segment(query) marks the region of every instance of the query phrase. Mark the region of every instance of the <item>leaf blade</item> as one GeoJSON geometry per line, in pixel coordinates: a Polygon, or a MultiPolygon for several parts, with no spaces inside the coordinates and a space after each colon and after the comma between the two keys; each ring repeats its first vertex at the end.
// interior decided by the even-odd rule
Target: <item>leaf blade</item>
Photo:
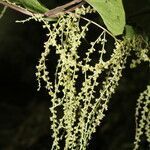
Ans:
{"type": "Polygon", "coordinates": [[[104,23],[110,32],[112,32],[112,34],[117,35],[118,35],[122,34],[125,26],[125,14],[122,2],[122,0],[85,0],[94,8],[95,8],[102,18],[104,22],[104,23]]]}

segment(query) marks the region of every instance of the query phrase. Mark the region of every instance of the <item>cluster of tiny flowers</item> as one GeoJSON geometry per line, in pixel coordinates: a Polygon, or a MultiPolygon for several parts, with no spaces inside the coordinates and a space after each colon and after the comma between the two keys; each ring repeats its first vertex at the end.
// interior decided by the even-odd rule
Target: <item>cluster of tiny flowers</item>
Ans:
{"type": "MultiPolygon", "coordinates": [[[[140,94],[140,96],[137,101],[136,112],[135,116],[136,118],[136,131],[135,135],[134,150],[138,150],[140,147],[140,145],[142,137],[143,136],[145,135],[148,143],[150,143],[150,86],[148,85],[146,90],[140,94]]],[[[142,63],[143,62],[147,62],[150,66],[150,45],[140,34],[139,36],[135,36],[131,41],[130,39],[130,43],[132,46],[132,50],[134,51],[136,58],[131,61],[130,67],[133,68],[138,67],[136,66],[142,63]]]]}
{"type": "Polygon", "coordinates": [[[136,58],[137,59],[133,59],[131,64],[130,66],[131,68],[135,68],[135,67],[143,62],[148,62],[150,65],[150,44],[141,36],[137,36],[133,38],[132,41],[133,46],[134,44],[133,48],[134,46],[133,51],[135,52],[136,58]]]}
{"type": "Polygon", "coordinates": [[[77,97],[76,85],[76,80],[78,77],[78,73],[81,66],[78,64],[82,64],[78,60],[79,58],[77,50],[81,43],[81,38],[82,40],[85,36],[88,29],[89,22],[85,24],[81,29],[79,25],[81,15],[84,15],[88,13],[92,13],[94,11],[89,7],[85,8],[83,7],[79,9],[76,9],[75,13],[69,13],[66,15],[62,14],[59,18],[57,22],[50,25],[49,22],[45,20],[41,17],[36,17],[40,22],[44,22],[43,27],[48,29],[49,33],[47,34],[48,38],[44,45],[45,51],[43,52],[39,61],[39,65],[37,66],[37,70],[38,70],[36,74],[39,85],[39,90],[41,85],[41,79],[45,81],[46,85],[45,86],[48,91],[51,98],[52,106],[50,109],[51,113],[51,117],[50,119],[52,124],[50,128],[54,131],[52,136],[54,140],[53,144],[51,149],[55,149],[57,150],[61,148],[59,144],[61,138],[65,138],[65,144],[64,149],[71,149],[80,146],[75,143],[78,143],[77,128],[75,131],[75,127],[76,117],[76,112],[78,108],[80,101],[77,97]],[[59,57],[58,63],[56,69],[55,78],[54,82],[50,81],[49,74],[47,69],[46,62],[48,56],[51,52],[52,48],[56,50],[56,53],[59,57]],[[58,108],[61,107],[61,111],[63,111],[63,116],[61,119],[58,114],[58,108]],[[60,137],[60,133],[63,129],[64,134],[60,137]]]}
{"type": "Polygon", "coordinates": [[[135,150],[139,149],[140,145],[139,145],[141,141],[141,137],[144,133],[145,134],[148,142],[150,143],[150,86],[147,86],[147,89],[143,92],[140,94],[140,96],[137,101],[136,112],[136,129],[135,140],[134,144],[135,144],[134,150],[135,150]]]}
{"type": "MultiPolygon", "coordinates": [[[[119,81],[122,76],[122,71],[125,67],[128,56],[133,52],[135,56],[130,65],[130,68],[134,68],[143,62],[148,62],[150,66],[150,44],[141,35],[137,35],[131,39],[122,38],[124,39],[122,41],[117,39],[107,30],[91,20],[85,17],[86,14],[95,13],[95,10],[90,7],[86,7],[82,6],[81,8],[77,8],[74,12],[67,12],[67,14],[60,13],[57,21],[53,23],[50,22],[50,18],[46,18],[43,14],[32,14],[32,16],[24,20],[16,21],[23,23],[34,19],[35,21],[42,22],[43,28],[48,29],[47,40],[44,44],[44,52],[42,52],[38,65],[36,66],[37,70],[36,75],[38,83],[38,91],[41,87],[41,81],[43,83],[51,98],[51,105],[50,109],[51,117],[50,116],[53,143],[50,150],[86,150],[87,147],[92,135],[96,130],[96,127],[100,125],[102,120],[103,119],[108,108],[108,104],[113,93],[114,93],[119,81]],[[95,40],[89,42],[86,51],[84,57],[81,53],[83,54],[85,50],[82,51],[81,45],[83,40],[85,40],[90,26],[92,25],[100,27],[100,33],[95,40]],[[54,50],[58,59],[54,79],[50,79],[47,63],[49,55],[54,54],[54,50]],[[115,41],[113,51],[111,55],[107,53],[108,48],[106,48],[108,35],[115,41]],[[97,54],[98,60],[93,60],[93,55],[97,54]],[[84,25],[81,26],[81,20],[83,19],[84,25]],[[104,59],[106,54],[108,60],[104,59]]],[[[137,101],[136,111],[135,115],[136,123],[134,150],[139,150],[141,141],[143,134],[150,145],[150,85],[148,85],[146,90],[141,93],[137,101]]],[[[13,6],[17,4],[8,0],[1,0],[13,6]]],[[[0,15],[0,19],[4,15],[6,8],[5,6],[0,15]]],[[[16,6],[26,10],[20,6],[16,6]]]]}
{"type": "MultiPolygon", "coordinates": [[[[90,42],[90,48],[87,49],[84,56],[81,57],[80,54],[82,50],[80,46],[88,31],[89,26],[92,24],[92,21],[85,19],[84,20],[88,21],[82,26],[80,26],[80,20],[84,18],[82,16],[88,13],[92,13],[94,11],[89,7],[81,7],[81,8],[67,14],[61,14],[56,23],[51,24],[41,16],[33,16],[35,20],[37,20],[44,23],[43,27],[49,30],[47,35],[48,39],[44,44],[45,51],[41,55],[41,57],[37,66],[37,72],[36,74],[39,85],[39,90],[41,86],[41,80],[45,81],[45,88],[47,89],[51,99],[52,106],[50,107],[51,117],[50,117],[53,141],[51,150],[58,150],[62,149],[67,150],[85,150],[87,146],[92,134],[96,131],[96,127],[100,125],[101,121],[105,115],[104,113],[107,109],[109,100],[114,92],[122,75],[122,71],[125,67],[126,62],[127,58],[132,50],[137,46],[135,40],[130,40],[124,39],[121,41],[115,39],[115,47],[112,54],[108,60],[104,60],[104,57],[107,53],[106,46],[107,42],[106,35],[108,31],[104,29],[94,41],[90,42]],[[59,57],[56,69],[54,81],[50,78],[46,62],[52,50],[55,50],[56,55],[59,57]],[[93,63],[92,55],[97,51],[99,58],[97,62],[93,63]],[[101,81],[99,81],[101,77],[101,81]]],[[[146,50],[141,54],[137,54],[143,56],[141,60],[147,60],[147,50],[146,50]]],[[[148,136],[149,131],[145,132],[148,136]]]]}

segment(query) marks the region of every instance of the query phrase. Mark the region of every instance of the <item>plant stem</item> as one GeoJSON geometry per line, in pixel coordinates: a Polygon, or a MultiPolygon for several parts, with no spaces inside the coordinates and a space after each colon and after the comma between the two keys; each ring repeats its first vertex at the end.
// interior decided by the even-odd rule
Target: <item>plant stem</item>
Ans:
{"type": "Polygon", "coordinates": [[[61,6],[55,7],[57,8],[52,9],[45,13],[45,15],[50,17],[51,16],[57,16],[58,14],[58,13],[72,11],[76,8],[80,7],[82,3],[82,6],[85,2],[82,1],[84,0],[74,0],[72,1],[67,3],[61,6]],[[67,10],[67,8],[69,8],[68,11],[67,10]]]}
{"type": "MultiPolygon", "coordinates": [[[[85,3],[83,0],[74,0],[72,1],[67,3],[61,6],[59,6],[55,8],[50,10],[43,15],[50,18],[57,17],[58,17],[59,13],[63,12],[66,13],[73,11],[77,8],[78,8],[85,3]]],[[[22,7],[16,5],[12,3],[8,3],[0,0],[0,4],[1,4],[10,8],[24,14],[30,16],[34,16],[32,15],[36,13],[33,13],[22,7]]]]}
{"type": "Polygon", "coordinates": [[[26,15],[31,16],[34,14],[29,11],[23,8],[13,4],[1,1],[0,0],[0,4],[1,4],[10,8],[17,11],[26,15]]]}

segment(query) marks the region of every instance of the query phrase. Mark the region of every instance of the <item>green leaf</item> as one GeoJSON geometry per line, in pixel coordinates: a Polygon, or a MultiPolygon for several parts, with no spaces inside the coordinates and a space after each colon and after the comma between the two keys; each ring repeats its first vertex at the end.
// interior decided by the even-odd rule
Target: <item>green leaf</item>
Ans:
{"type": "Polygon", "coordinates": [[[136,34],[136,33],[132,26],[128,25],[125,26],[125,30],[126,34],[125,32],[125,37],[128,39],[132,39],[136,34]]]}
{"type": "Polygon", "coordinates": [[[124,28],[125,24],[125,14],[122,2],[122,0],[85,0],[94,8],[95,8],[102,18],[104,22],[104,23],[110,32],[115,35],[119,35],[123,33],[124,28]]]}
{"type": "Polygon", "coordinates": [[[26,8],[27,10],[38,13],[44,13],[48,11],[50,9],[48,9],[39,2],[40,1],[34,0],[11,0],[9,1],[14,2],[18,5],[20,5],[26,8]]]}

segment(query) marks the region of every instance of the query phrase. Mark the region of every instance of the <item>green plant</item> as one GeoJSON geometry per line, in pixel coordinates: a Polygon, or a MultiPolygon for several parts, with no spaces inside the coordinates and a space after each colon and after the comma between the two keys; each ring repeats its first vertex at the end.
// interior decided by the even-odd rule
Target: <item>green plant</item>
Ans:
{"type": "MultiPolygon", "coordinates": [[[[52,107],[50,108],[51,114],[50,120],[52,124],[51,128],[53,131],[53,144],[51,149],[57,150],[62,149],[67,150],[71,149],[80,150],[85,150],[92,135],[96,131],[96,127],[100,124],[105,114],[105,112],[108,108],[108,104],[115,90],[122,75],[122,71],[125,67],[127,59],[133,52],[136,56],[136,58],[132,60],[131,68],[133,68],[144,61],[150,63],[149,53],[150,47],[149,41],[144,36],[139,34],[130,26],[125,26],[125,15],[121,0],[118,0],[113,2],[104,0],[100,2],[98,1],[87,0],[87,2],[93,6],[93,9],[89,6],[84,7],[82,0],[75,0],[61,7],[49,10],[35,0],[33,3],[25,3],[28,1],[17,1],[18,3],[6,0],[2,0],[0,3],[26,14],[30,16],[27,20],[19,21],[23,23],[32,19],[43,23],[43,28],[47,29],[48,33],[47,35],[48,39],[44,44],[45,51],[41,55],[41,57],[37,66],[37,72],[36,74],[39,85],[38,91],[41,87],[41,80],[43,80],[46,88],[51,98],[52,107]],[[47,61],[48,57],[51,53],[51,51],[54,51],[58,57],[58,63],[56,68],[55,79],[54,81],[50,79],[47,67],[47,61]],[[91,26],[95,26],[99,28],[99,34],[97,38],[87,44],[89,48],[82,51],[81,46],[88,33],[91,26]],[[87,14],[96,13],[96,9],[100,15],[107,29],[86,17],[87,14]],[[114,48],[108,50],[107,45],[112,39],[114,43],[114,48]],[[98,59],[95,61],[91,55],[97,53],[98,59]],[[61,147],[60,142],[65,141],[64,147],[61,147]],[[122,35],[122,39],[117,38],[116,35],[122,35]],[[112,16],[108,15],[110,10],[112,12],[112,16]],[[116,9],[120,12],[116,15],[116,9]],[[86,22],[81,25],[81,21],[85,21],[86,22]],[[109,10],[105,8],[109,6],[109,10]],[[125,27],[125,35],[123,33],[125,27]],[[63,112],[61,116],[59,112],[63,112]],[[84,52],[83,56],[80,55],[84,52]],[[65,9],[68,7],[69,5],[69,9],[65,9]]],[[[149,138],[150,130],[150,96],[149,85],[147,88],[141,95],[137,101],[136,116],[137,128],[136,126],[135,145],[134,150],[139,149],[140,138],[142,134],[145,134],[148,142],[150,142],[149,138]]]]}

